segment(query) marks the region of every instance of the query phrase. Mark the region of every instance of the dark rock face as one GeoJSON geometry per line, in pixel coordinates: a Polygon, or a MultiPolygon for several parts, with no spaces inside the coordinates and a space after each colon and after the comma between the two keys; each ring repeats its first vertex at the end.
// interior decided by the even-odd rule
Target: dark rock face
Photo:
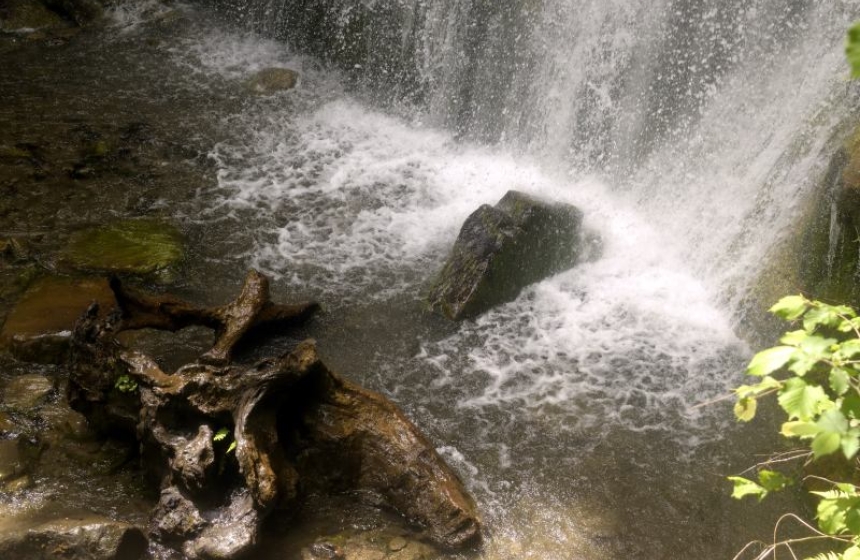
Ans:
{"type": "Polygon", "coordinates": [[[73,558],[77,560],[136,560],[142,557],[147,547],[147,541],[141,530],[127,524],[85,514],[79,518],[68,518],[46,521],[36,524],[7,527],[0,521],[0,557],[9,559],[50,560],[58,558],[73,558]]]}
{"type": "Polygon", "coordinates": [[[467,218],[447,262],[430,289],[428,300],[431,309],[453,320],[474,317],[499,304],[514,300],[525,286],[574,266],[582,254],[581,230],[582,214],[577,208],[567,204],[546,202],[517,191],[509,191],[495,207],[483,205],[467,218]]]}

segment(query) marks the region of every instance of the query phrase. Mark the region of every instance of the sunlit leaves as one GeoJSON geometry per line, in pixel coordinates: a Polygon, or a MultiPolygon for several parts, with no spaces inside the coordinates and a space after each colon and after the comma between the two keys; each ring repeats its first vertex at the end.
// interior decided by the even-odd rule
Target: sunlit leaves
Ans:
{"type": "Polygon", "coordinates": [[[758,482],[736,476],[727,478],[733,483],[733,490],[732,497],[736,499],[741,499],[748,496],[754,496],[760,501],[766,497],[769,493],[781,490],[792,484],[793,480],[776,471],[768,470],[761,470],[758,474],[758,482]]]}
{"type": "Polygon", "coordinates": [[[796,348],[789,346],[778,346],[760,352],[753,357],[747,369],[747,374],[755,376],[762,376],[767,375],[783,367],[796,352],[796,348]]]}
{"type": "Polygon", "coordinates": [[[229,434],[229,430],[226,428],[222,428],[217,431],[213,437],[213,441],[221,441],[225,439],[229,434]]]}
{"type": "Polygon", "coordinates": [[[846,41],[845,51],[846,57],[851,68],[851,77],[856,78],[860,77],[860,22],[853,25],[848,31],[846,41]]]}
{"type": "Polygon", "coordinates": [[[757,408],[757,400],[753,397],[746,397],[738,399],[734,407],[734,412],[737,419],[744,422],[748,422],[754,418],[757,408]]]}
{"type": "Polygon", "coordinates": [[[771,307],[769,311],[775,315],[788,321],[792,321],[804,314],[809,307],[809,301],[804,297],[799,294],[794,296],[788,296],[784,297],[771,307]]]}
{"type": "Polygon", "coordinates": [[[792,378],[787,381],[778,398],[778,402],[790,419],[797,419],[803,421],[810,420],[823,410],[828,404],[832,403],[821,386],[809,384],[800,378],[792,378]]]}

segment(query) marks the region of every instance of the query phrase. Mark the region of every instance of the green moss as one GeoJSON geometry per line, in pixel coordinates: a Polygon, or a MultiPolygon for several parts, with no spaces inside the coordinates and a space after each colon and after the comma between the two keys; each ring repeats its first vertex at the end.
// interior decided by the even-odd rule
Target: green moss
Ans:
{"type": "Polygon", "coordinates": [[[63,264],[76,270],[140,275],[154,277],[163,281],[169,281],[175,268],[183,258],[181,235],[174,227],[156,220],[128,220],[105,226],[81,231],[73,235],[61,258],[63,264]]]}

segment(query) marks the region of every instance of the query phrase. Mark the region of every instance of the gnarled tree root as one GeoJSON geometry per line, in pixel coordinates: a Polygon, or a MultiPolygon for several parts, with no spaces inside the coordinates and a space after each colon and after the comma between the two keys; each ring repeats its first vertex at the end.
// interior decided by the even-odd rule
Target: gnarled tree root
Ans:
{"type": "Polygon", "coordinates": [[[87,415],[93,425],[107,431],[125,431],[137,437],[145,466],[157,476],[162,491],[150,525],[151,537],[191,558],[234,558],[248,551],[257,542],[260,524],[274,508],[292,508],[300,498],[300,487],[359,491],[371,495],[425,529],[427,538],[444,548],[458,548],[480,540],[480,523],[473,500],[427,439],[391,402],[336,375],[321,362],[312,341],[303,342],[292,352],[248,366],[229,364],[232,348],[252,328],[271,322],[297,323],[311,315],[317,305],[278,306],[269,302],[266,278],[252,270],[237,301],[219,308],[199,308],[169,296],[154,297],[128,292],[116,280],[112,283],[121,311],[99,320],[95,305],[79,321],[73,333],[68,396],[72,406],[87,415]],[[216,345],[200,359],[168,375],[148,356],[122,346],[114,336],[123,329],[150,327],[175,330],[196,323],[216,329],[216,345]]]}

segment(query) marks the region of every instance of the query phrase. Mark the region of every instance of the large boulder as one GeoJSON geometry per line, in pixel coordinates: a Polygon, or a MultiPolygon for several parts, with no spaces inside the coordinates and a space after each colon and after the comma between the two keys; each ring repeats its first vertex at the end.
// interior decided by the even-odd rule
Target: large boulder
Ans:
{"type": "Polygon", "coordinates": [[[73,558],[77,560],[135,560],[142,557],[148,546],[147,540],[142,531],[134,526],[89,514],[83,514],[79,516],[42,521],[21,520],[12,518],[0,521],[0,557],[14,559],[43,560],[61,558],[73,558]]]}
{"type": "Polygon", "coordinates": [[[524,287],[574,266],[583,254],[583,246],[581,230],[582,214],[577,208],[569,204],[543,201],[518,191],[509,191],[496,206],[483,205],[470,215],[464,223],[449,258],[430,288],[428,302],[432,310],[452,320],[474,317],[497,305],[514,300],[524,287]]]}
{"type": "Polygon", "coordinates": [[[107,280],[101,279],[74,279],[58,277],[46,277],[35,282],[22,297],[6,319],[0,332],[0,348],[8,349],[18,359],[31,362],[56,364],[65,362],[72,330],[76,321],[94,301],[99,303],[102,310],[109,311],[116,305],[107,280]]]}

